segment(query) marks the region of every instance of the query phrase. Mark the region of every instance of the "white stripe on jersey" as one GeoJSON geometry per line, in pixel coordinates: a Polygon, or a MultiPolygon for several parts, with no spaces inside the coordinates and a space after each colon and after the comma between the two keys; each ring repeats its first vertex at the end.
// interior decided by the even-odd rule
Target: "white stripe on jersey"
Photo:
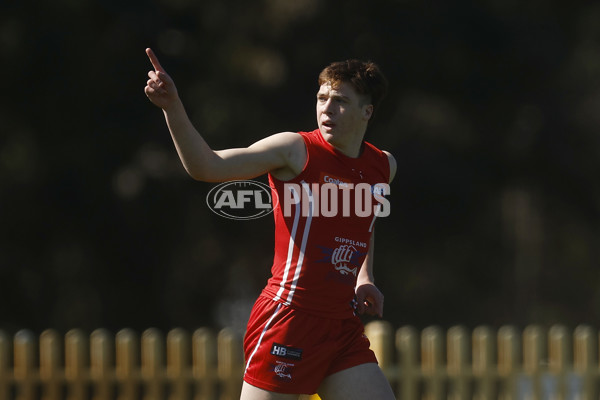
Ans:
{"type": "Polygon", "coordinates": [[[313,195],[308,184],[304,181],[301,181],[302,185],[307,194],[309,203],[308,213],[303,234],[301,246],[294,277],[288,297],[286,304],[290,305],[296,288],[302,267],[303,262],[306,248],[306,246],[314,209],[314,200],[313,195]]]}
{"type": "Polygon", "coordinates": [[[294,242],[293,238],[295,237],[297,231],[299,219],[301,212],[301,203],[298,197],[299,195],[294,188],[291,185],[290,188],[294,197],[295,205],[295,212],[294,221],[290,237],[287,260],[282,279],[280,283],[280,288],[277,293],[274,299],[276,301],[280,300],[284,290],[285,290],[285,283],[290,270],[292,259],[294,247],[294,242]]]}
{"type": "MultiPolygon", "coordinates": [[[[306,193],[308,201],[308,212],[302,236],[302,241],[300,246],[300,250],[294,273],[294,277],[288,295],[284,304],[290,305],[295,292],[301,271],[309,233],[314,209],[314,199],[309,185],[304,181],[301,182],[303,188],[306,193]]],[[[290,186],[295,202],[295,212],[293,224],[288,247],[288,252],[285,269],[280,284],[280,288],[274,298],[275,302],[281,300],[285,289],[285,285],[291,270],[294,259],[294,251],[296,242],[295,238],[298,233],[299,218],[302,213],[302,202],[297,192],[294,187],[290,186]]]]}

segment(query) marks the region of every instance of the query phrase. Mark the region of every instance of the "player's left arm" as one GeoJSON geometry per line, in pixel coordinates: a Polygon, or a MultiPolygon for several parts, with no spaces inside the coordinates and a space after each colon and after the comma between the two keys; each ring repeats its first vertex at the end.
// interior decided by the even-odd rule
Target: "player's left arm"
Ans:
{"type": "Polygon", "coordinates": [[[359,273],[355,290],[357,304],[357,310],[359,314],[368,313],[366,314],[372,315],[383,316],[383,307],[384,297],[380,290],[375,285],[375,281],[373,273],[374,232],[372,233],[370,241],[370,247],[359,273]]]}
{"type": "MultiPolygon", "coordinates": [[[[359,273],[355,290],[358,307],[357,309],[360,314],[366,313],[372,315],[383,316],[383,307],[384,297],[380,290],[375,285],[373,270],[374,238],[374,231],[371,235],[369,249],[359,273]]],[[[397,165],[395,158],[388,151],[383,151],[388,159],[390,171],[389,184],[392,181],[396,173],[397,165]]]]}

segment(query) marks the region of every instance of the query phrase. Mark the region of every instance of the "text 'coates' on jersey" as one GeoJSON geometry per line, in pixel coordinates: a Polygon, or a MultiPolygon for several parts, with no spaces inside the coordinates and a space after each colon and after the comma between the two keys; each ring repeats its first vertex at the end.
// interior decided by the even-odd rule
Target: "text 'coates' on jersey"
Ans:
{"type": "Polygon", "coordinates": [[[342,178],[337,177],[332,174],[328,173],[321,173],[321,182],[324,183],[331,183],[336,185],[341,188],[349,188],[351,184],[351,183],[346,181],[342,178]]]}

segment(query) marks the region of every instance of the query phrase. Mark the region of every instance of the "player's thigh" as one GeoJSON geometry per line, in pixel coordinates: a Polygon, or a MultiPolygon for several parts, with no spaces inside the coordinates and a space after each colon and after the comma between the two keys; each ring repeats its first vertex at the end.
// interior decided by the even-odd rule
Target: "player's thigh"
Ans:
{"type": "Polygon", "coordinates": [[[248,382],[243,382],[240,400],[299,400],[301,395],[295,394],[288,394],[276,393],[265,390],[254,386],[247,383],[248,382]]]}
{"type": "Polygon", "coordinates": [[[378,365],[374,363],[367,363],[343,370],[333,374],[324,379],[318,391],[319,396],[324,400],[394,400],[395,397],[389,383],[378,365]]]}

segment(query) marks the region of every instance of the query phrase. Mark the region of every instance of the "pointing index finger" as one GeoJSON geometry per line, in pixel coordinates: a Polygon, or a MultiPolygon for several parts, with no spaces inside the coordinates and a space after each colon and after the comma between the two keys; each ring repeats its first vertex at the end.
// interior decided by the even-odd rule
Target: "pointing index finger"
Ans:
{"type": "Polygon", "coordinates": [[[151,48],[147,48],[146,50],[146,54],[147,54],[155,70],[161,72],[165,73],[164,69],[159,62],[157,57],[151,48]]]}

